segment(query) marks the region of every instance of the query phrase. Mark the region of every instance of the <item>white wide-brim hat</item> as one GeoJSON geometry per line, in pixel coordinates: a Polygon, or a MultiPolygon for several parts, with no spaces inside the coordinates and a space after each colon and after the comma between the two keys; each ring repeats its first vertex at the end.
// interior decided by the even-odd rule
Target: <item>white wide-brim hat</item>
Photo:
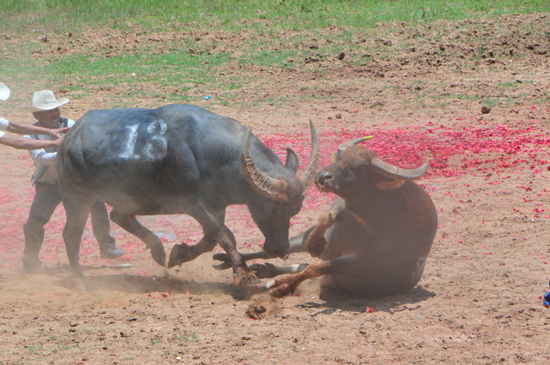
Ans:
{"type": "Polygon", "coordinates": [[[10,90],[5,84],[1,83],[0,84],[0,100],[4,100],[3,101],[7,100],[10,96],[10,90]]]}
{"type": "Polygon", "coordinates": [[[32,102],[32,106],[22,108],[23,111],[37,112],[51,110],[63,105],[69,102],[69,99],[65,97],[56,99],[53,92],[49,90],[42,90],[34,93],[32,102]]]}

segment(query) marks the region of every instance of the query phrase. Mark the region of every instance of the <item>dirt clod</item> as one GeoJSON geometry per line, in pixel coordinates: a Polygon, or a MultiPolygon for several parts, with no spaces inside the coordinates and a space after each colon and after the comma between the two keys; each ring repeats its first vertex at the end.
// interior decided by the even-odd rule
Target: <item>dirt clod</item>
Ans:
{"type": "Polygon", "coordinates": [[[254,319],[262,319],[265,312],[267,311],[265,307],[261,305],[251,304],[245,313],[249,318],[254,319]]]}
{"type": "Polygon", "coordinates": [[[492,109],[486,106],[483,106],[481,109],[481,113],[483,114],[487,114],[491,112],[492,109]]]}

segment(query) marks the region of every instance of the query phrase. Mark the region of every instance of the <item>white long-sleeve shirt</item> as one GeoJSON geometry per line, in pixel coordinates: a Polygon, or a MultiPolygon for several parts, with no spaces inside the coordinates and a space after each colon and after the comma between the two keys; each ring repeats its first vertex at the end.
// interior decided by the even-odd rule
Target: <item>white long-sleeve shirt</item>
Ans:
{"type": "MultiPolygon", "coordinates": [[[[57,148],[52,147],[43,149],[31,150],[29,151],[36,168],[32,178],[33,184],[36,180],[42,183],[55,183],[58,181],[57,162],[57,148]]],[[[24,138],[31,138],[41,140],[53,140],[54,138],[48,135],[28,135],[24,138]]],[[[75,124],[74,120],[62,118],[62,122],[59,128],[66,127],[71,127],[75,124]]],[[[44,127],[38,122],[33,125],[44,127]]]]}
{"type": "Polygon", "coordinates": [[[0,138],[2,138],[5,134],[6,133],[2,131],[5,129],[9,126],[9,122],[5,119],[0,117],[0,138]]]}

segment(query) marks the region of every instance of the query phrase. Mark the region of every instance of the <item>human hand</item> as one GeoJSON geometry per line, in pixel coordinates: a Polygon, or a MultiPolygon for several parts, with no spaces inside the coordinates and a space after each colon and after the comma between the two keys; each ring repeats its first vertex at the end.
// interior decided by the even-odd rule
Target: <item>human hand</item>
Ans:
{"type": "Polygon", "coordinates": [[[58,138],[54,140],[52,140],[52,142],[55,148],[59,148],[62,142],[64,137],[62,136],[58,136],[58,138]]]}
{"type": "Polygon", "coordinates": [[[65,127],[63,128],[55,129],[51,129],[49,135],[54,138],[59,139],[61,138],[63,134],[67,133],[70,128],[71,127],[65,127]]]}

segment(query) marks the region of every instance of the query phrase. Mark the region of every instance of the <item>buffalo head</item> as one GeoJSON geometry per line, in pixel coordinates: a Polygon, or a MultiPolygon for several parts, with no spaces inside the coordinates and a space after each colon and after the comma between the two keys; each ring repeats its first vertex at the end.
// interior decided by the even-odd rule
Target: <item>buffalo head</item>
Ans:
{"type": "Polygon", "coordinates": [[[331,192],[342,197],[350,202],[357,198],[359,194],[367,195],[375,193],[378,190],[391,190],[400,186],[406,181],[414,180],[419,178],[427,171],[428,163],[424,163],[421,167],[414,169],[403,169],[389,164],[378,158],[376,153],[368,150],[363,146],[357,144],[372,137],[363,137],[345,143],[339,146],[338,150],[333,159],[334,163],[327,167],[317,174],[316,179],[317,186],[321,192],[331,192]]]}
{"type": "Polygon", "coordinates": [[[261,196],[261,200],[248,204],[249,209],[254,220],[266,238],[263,249],[272,256],[287,257],[290,223],[290,219],[300,211],[303,200],[313,181],[319,165],[320,155],[320,147],[316,129],[310,120],[311,135],[312,139],[310,157],[306,168],[300,177],[296,176],[298,162],[296,154],[291,148],[287,148],[287,157],[285,167],[280,166],[264,172],[257,166],[252,157],[251,142],[251,125],[248,129],[244,141],[241,157],[241,161],[244,174],[251,187],[261,196]]]}

